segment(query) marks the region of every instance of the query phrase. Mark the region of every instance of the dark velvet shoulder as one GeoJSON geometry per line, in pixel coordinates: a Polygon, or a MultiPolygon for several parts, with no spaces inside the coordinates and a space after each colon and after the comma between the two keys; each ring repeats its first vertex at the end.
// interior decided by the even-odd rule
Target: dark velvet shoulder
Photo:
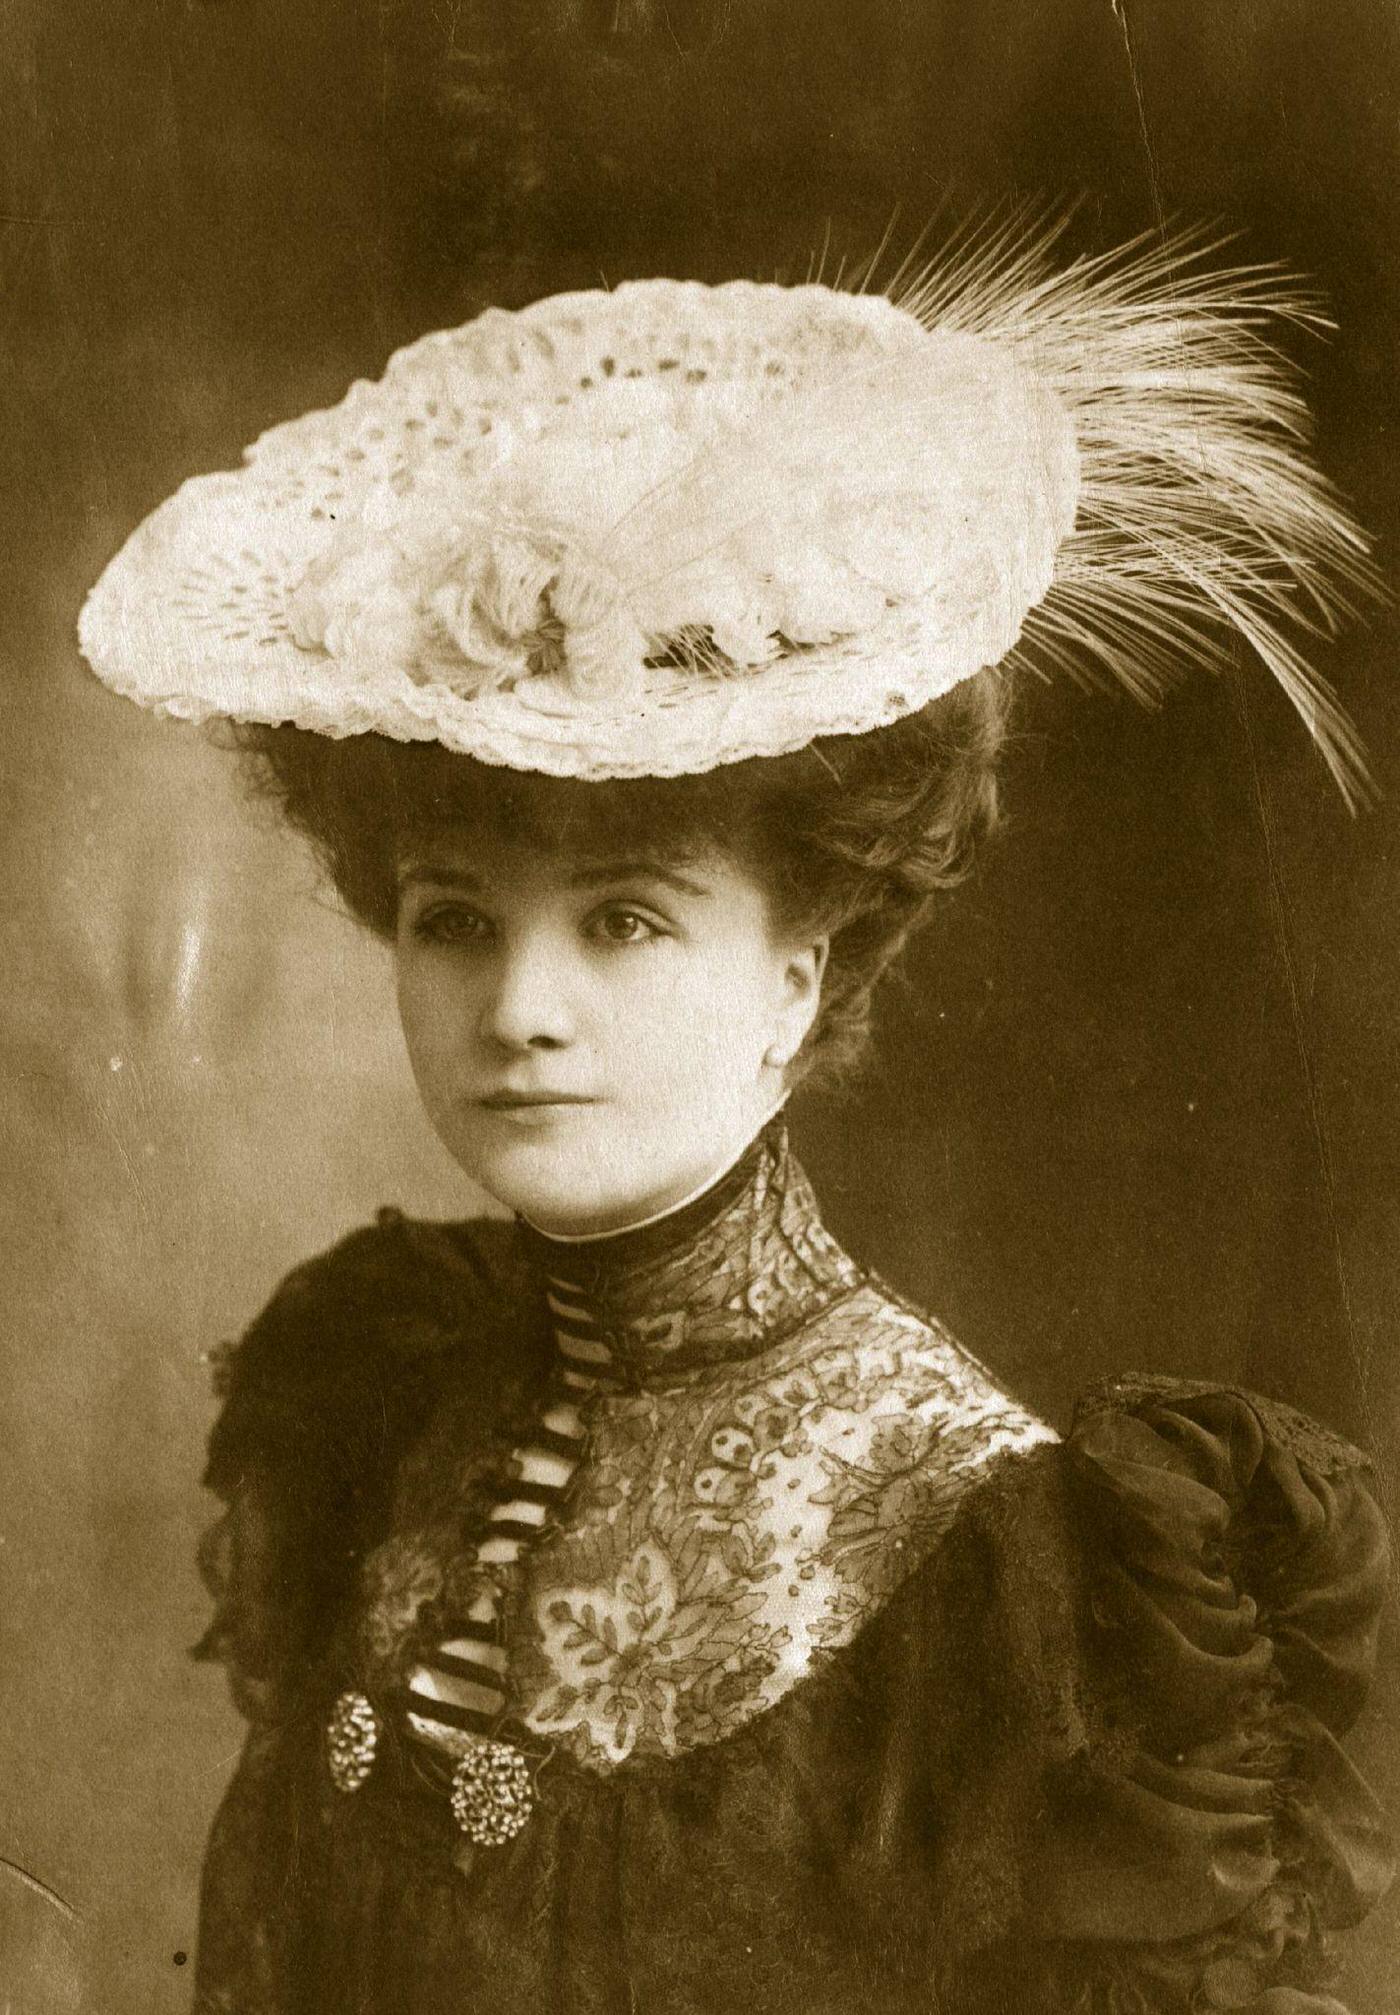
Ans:
{"type": "Polygon", "coordinates": [[[454,1225],[425,1223],[385,1209],[376,1220],[291,1272],[237,1343],[220,1352],[216,1377],[223,1405],[211,1434],[205,1484],[229,1507],[201,1548],[201,1567],[217,1603],[215,1619],[196,1655],[227,1661],[244,1711],[259,1712],[292,1680],[313,1638],[328,1638],[364,1553],[383,1536],[398,1466],[448,1389],[475,1391],[483,1414],[496,1403],[507,1367],[517,1372],[533,1312],[511,1223],[487,1218],[454,1225]]]}
{"type": "Polygon", "coordinates": [[[252,1459],[303,1450],[309,1444],[363,1468],[432,1394],[448,1354],[474,1353],[487,1377],[524,1286],[511,1223],[485,1218],[454,1225],[423,1223],[386,1208],[374,1224],[357,1230],[288,1274],[239,1341],[218,1354],[216,1384],[224,1405],[211,1437],[206,1485],[223,1495],[252,1459]]]}

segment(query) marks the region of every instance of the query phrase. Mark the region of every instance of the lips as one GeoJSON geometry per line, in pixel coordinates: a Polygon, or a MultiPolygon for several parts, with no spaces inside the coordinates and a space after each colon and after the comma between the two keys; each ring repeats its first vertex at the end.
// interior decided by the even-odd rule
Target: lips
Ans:
{"type": "Polygon", "coordinates": [[[599,1102],[590,1096],[549,1090],[527,1092],[504,1090],[482,1096],[477,1103],[485,1109],[504,1111],[570,1105],[587,1105],[599,1102]]]}

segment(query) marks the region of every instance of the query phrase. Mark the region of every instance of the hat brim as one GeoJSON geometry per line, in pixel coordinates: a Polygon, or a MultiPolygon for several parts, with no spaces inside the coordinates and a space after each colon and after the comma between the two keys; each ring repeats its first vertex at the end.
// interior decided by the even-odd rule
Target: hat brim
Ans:
{"type": "MultiPolygon", "coordinates": [[[[881,298],[810,287],[658,281],[545,301],[514,315],[492,310],[460,330],[437,333],[395,355],[379,384],[356,383],[339,406],[275,427],[251,447],[243,470],[190,479],[133,534],[91,593],[80,620],[81,647],[103,682],[146,707],[175,718],[287,723],[333,737],[375,732],[404,741],[434,741],[488,763],[583,778],[683,774],[792,751],[824,736],[864,733],[919,709],[1011,651],[1027,614],[1050,585],[1056,537],[1073,517],[1074,449],[1067,421],[1049,425],[1058,442],[1057,498],[1047,507],[1015,497],[977,537],[999,560],[912,602],[891,597],[883,617],[835,640],[784,647],[760,666],[685,663],[658,651],[623,690],[589,694],[557,671],[477,686],[444,667],[303,647],[290,609],[297,587],[371,495],[420,472],[468,471],[513,432],[547,444],[553,414],[573,400],[604,429],[633,398],[667,401],[704,440],[707,426],[734,429],[735,400],[768,414],[791,388],[914,359],[916,382],[937,382],[943,351],[917,320],[881,298]]],[[[1045,416],[1023,374],[979,345],[1008,465],[1026,429],[1045,416]]]]}

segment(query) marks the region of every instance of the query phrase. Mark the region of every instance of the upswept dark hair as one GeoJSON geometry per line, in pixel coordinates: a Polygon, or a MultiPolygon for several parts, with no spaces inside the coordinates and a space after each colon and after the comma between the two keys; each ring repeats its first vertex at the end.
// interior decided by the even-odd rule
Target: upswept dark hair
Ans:
{"type": "Polygon", "coordinates": [[[988,670],[891,727],[861,735],[824,738],[791,755],[733,763],[698,775],[585,782],[489,766],[433,743],[403,744],[373,733],[337,740],[290,726],[239,725],[234,735],[254,787],[308,840],[350,913],[379,936],[391,939],[396,925],[396,866],[405,843],[448,825],[559,852],[647,854],[675,861],[716,846],[756,879],[766,893],[775,930],[799,939],[826,935],[831,947],[819,1016],[792,1070],[793,1079],[832,1083],[858,1061],[867,1045],[874,989],[938,895],[961,881],[997,816],[996,762],[1006,731],[1007,682],[988,670]]]}

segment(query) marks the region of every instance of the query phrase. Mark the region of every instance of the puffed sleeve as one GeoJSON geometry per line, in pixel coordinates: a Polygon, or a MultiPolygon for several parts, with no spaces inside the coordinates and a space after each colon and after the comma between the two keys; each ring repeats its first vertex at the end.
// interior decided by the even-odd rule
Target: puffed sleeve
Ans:
{"type": "Polygon", "coordinates": [[[1051,1773],[1025,1876],[1026,1929],[1044,1944],[1046,1973],[1061,1979],[1065,2007],[1118,2011],[1240,2010],[1252,2015],[1336,2015],[1330,1935],[1357,1922],[1384,1891],[1391,1874],[1390,1847],[1375,1800],[1340,1746],[1362,1705],[1374,1659],[1388,1561],[1387,1534],[1358,1452],[1289,1408],[1238,1392],[1158,1380],[1104,1389],[1085,1404],[1059,1457],[1083,1576],[1082,1698],[1092,1739],[1051,1773]]]}

